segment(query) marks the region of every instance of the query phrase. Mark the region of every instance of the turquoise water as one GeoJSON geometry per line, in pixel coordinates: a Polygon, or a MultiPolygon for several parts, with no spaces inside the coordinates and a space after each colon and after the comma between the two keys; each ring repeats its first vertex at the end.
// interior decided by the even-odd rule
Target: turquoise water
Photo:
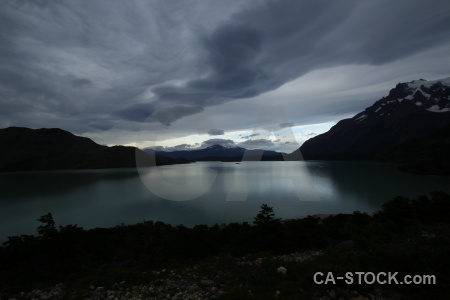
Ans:
{"type": "Polygon", "coordinates": [[[252,221],[262,203],[266,203],[273,207],[278,218],[298,218],[313,214],[348,213],[355,211],[373,212],[379,209],[382,204],[396,195],[415,196],[437,190],[450,192],[450,178],[407,174],[397,171],[394,166],[367,162],[331,162],[313,161],[309,162],[255,162],[233,163],[207,162],[142,169],[124,169],[7,173],[0,173],[1,194],[0,199],[0,242],[10,235],[33,234],[38,224],[36,218],[51,211],[58,225],[76,224],[85,228],[116,226],[121,223],[132,224],[147,220],[162,221],[174,225],[180,224],[189,225],[252,221]]]}

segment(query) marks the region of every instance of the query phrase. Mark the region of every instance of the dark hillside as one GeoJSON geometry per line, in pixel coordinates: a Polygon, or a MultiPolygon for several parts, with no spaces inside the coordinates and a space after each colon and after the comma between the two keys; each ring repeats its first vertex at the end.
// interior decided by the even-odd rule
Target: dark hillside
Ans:
{"type": "MultiPolygon", "coordinates": [[[[154,163],[150,156],[142,151],[133,147],[117,146],[109,147],[96,144],[95,142],[88,138],[77,136],[71,133],[57,128],[47,129],[33,129],[18,127],[12,127],[4,129],[0,129],[0,171],[21,171],[42,170],[77,169],[119,168],[136,166],[136,160],[135,155],[139,155],[144,165],[152,165],[154,163]]],[[[184,160],[156,156],[156,164],[169,164],[187,162],[184,160]]]]}

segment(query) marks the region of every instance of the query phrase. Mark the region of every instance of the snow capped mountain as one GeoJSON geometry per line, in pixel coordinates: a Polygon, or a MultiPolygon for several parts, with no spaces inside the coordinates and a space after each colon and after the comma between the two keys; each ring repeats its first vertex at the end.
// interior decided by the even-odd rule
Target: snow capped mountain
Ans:
{"type": "Polygon", "coordinates": [[[374,115],[385,118],[389,117],[397,110],[402,110],[407,109],[412,104],[423,110],[436,113],[450,112],[450,77],[442,79],[429,81],[423,79],[415,80],[405,83],[400,83],[392,90],[390,92],[388,96],[381,99],[368,108],[363,112],[358,114],[352,118],[355,122],[359,123],[374,115]]]}
{"type": "Polygon", "coordinates": [[[404,83],[400,83],[385,96],[363,111],[348,119],[341,120],[327,132],[312,138],[305,142],[299,150],[305,159],[374,159],[378,153],[405,141],[426,136],[450,124],[450,78],[428,81],[422,79],[404,83]]]}
{"type": "Polygon", "coordinates": [[[422,107],[432,112],[446,112],[450,111],[450,77],[444,79],[432,81],[427,81],[422,79],[414,81],[407,83],[410,90],[412,94],[405,97],[405,99],[414,101],[415,105],[422,107]]]}

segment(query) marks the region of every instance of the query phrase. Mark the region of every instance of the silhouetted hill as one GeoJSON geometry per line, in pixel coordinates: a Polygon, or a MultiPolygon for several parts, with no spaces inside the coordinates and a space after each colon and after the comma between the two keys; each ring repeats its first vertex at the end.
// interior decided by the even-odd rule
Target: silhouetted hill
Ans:
{"type": "MultiPolygon", "coordinates": [[[[284,160],[283,153],[267,150],[247,150],[241,147],[226,147],[219,145],[214,145],[203,149],[171,151],[156,151],[156,154],[176,159],[184,159],[194,161],[225,161],[232,162],[241,161],[245,153],[245,160],[256,161],[262,160],[263,161],[280,161],[284,160]]],[[[153,153],[155,151],[151,149],[145,149],[143,150],[149,153],[153,153]]]]}
{"type": "MultiPolygon", "coordinates": [[[[138,155],[143,165],[149,166],[155,164],[155,160],[142,151],[134,147],[116,146],[110,147],[99,145],[88,138],[77,136],[69,132],[57,128],[47,129],[33,129],[18,127],[11,127],[4,129],[0,129],[0,171],[56,170],[59,169],[85,169],[108,168],[136,167],[136,155],[138,155]]],[[[156,165],[179,163],[187,162],[184,160],[176,160],[169,158],[156,156],[156,165]]]]}
{"type": "MultiPolygon", "coordinates": [[[[420,80],[399,84],[389,92],[388,96],[382,98],[366,109],[352,118],[341,120],[327,132],[312,138],[305,142],[296,152],[300,151],[304,158],[308,160],[314,159],[319,160],[371,160],[376,158],[377,154],[409,140],[426,137],[444,127],[450,123],[450,78],[432,81],[420,80]]],[[[430,149],[427,153],[431,155],[434,150],[430,149]]],[[[435,139],[436,144],[441,142],[435,139]]]]}
{"type": "Polygon", "coordinates": [[[430,135],[420,138],[410,140],[399,144],[378,154],[376,159],[381,161],[396,162],[402,164],[399,168],[401,170],[413,173],[443,175],[450,175],[450,125],[445,127],[430,135]]]}

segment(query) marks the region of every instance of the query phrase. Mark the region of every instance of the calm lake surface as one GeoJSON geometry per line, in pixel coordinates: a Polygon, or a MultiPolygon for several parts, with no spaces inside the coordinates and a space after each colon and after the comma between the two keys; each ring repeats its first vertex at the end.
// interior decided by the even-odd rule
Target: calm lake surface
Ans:
{"type": "Polygon", "coordinates": [[[277,217],[286,218],[298,218],[313,214],[350,213],[356,210],[369,213],[378,210],[383,203],[397,195],[412,197],[438,190],[450,193],[450,177],[414,175],[396,171],[395,166],[368,162],[332,162],[312,161],[308,162],[251,162],[235,163],[207,162],[140,169],[122,169],[8,173],[0,173],[0,242],[5,241],[8,235],[35,234],[39,216],[51,212],[58,226],[72,224],[87,228],[116,226],[121,223],[132,224],[147,220],[162,221],[173,225],[182,224],[188,226],[246,221],[251,223],[261,204],[266,203],[273,207],[277,217]]]}

